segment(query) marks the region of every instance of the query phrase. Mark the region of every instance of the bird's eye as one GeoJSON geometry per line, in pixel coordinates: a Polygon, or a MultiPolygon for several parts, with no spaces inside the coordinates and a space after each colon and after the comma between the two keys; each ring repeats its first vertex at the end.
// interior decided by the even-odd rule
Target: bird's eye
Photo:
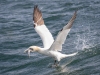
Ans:
{"type": "Polygon", "coordinates": [[[33,48],[28,48],[31,50],[33,50],[33,48]]]}

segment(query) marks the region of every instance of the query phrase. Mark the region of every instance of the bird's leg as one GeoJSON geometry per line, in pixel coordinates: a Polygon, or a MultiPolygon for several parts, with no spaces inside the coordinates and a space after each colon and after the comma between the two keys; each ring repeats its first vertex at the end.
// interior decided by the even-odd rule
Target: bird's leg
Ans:
{"type": "Polygon", "coordinates": [[[55,60],[54,63],[55,66],[57,61],[57,60],[55,60]]]}
{"type": "Polygon", "coordinates": [[[58,63],[56,59],[54,62],[54,65],[58,66],[59,62],[58,63]]]}

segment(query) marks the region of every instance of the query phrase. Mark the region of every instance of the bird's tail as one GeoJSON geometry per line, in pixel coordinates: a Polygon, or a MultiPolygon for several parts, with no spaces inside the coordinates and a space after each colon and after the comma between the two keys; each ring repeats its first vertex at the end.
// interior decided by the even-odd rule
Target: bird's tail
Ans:
{"type": "Polygon", "coordinates": [[[65,57],[69,57],[74,56],[79,52],[77,52],[70,54],[66,54],[65,57]]]}

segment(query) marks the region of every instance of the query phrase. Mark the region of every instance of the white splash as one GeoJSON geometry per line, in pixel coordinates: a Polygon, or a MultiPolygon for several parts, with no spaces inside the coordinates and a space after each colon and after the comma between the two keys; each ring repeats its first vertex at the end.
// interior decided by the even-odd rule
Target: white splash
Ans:
{"type": "Polygon", "coordinates": [[[81,31],[85,33],[83,33],[75,35],[77,36],[77,37],[74,43],[76,44],[76,47],[74,47],[78,50],[82,50],[91,48],[93,45],[92,34],[91,36],[90,26],[88,26],[86,30],[86,27],[85,29],[83,28],[84,31],[81,31]]]}
{"type": "Polygon", "coordinates": [[[80,35],[77,35],[77,41],[76,39],[77,44],[76,42],[76,47],[74,47],[78,50],[82,50],[87,49],[91,47],[89,43],[89,39],[84,36],[81,37],[80,35]]]}

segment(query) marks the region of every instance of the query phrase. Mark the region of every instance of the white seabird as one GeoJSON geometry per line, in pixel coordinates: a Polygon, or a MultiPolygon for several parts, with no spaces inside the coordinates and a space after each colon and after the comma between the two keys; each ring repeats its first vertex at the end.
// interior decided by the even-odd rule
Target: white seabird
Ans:
{"type": "Polygon", "coordinates": [[[42,14],[37,5],[35,7],[34,5],[33,18],[34,28],[37,33],[38,33],[42,40],[44,47],[45,48],[43,48],[36,46],[31,46],[26,50],[25,51],[26,53],[27,51],[30,56],[30,52],[36,52],[40,53],[44,55],[50,56],[51,57],[55,60],[54,65],[57,65],[57,60],[59,63],[60,60],[66,57],[73,56],[77,54],[77,51],[76,53],[68,54],[63,54],[59,51],[62,51],[62,43],[63,45],[69,32],[76,17],[76,15],[77,11],[76,10],[74,14],[68,23],[66,23],[68,24],[64,26],[61,30],[61,32],[60,30],[55,40],[53,39],[52,35],[44,23],[44,21],[42,17],[42,14]]]}

